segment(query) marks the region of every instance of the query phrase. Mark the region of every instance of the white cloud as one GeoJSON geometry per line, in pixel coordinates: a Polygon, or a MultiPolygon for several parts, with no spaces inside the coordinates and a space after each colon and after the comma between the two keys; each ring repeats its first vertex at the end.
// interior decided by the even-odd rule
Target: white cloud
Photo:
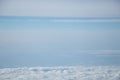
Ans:
{"type": "Polygon", "coordinates": [[[26,68],[28,67],[20,68],[6,68],[0,69],[0,79],[3,80],[120,80],[120,67],[118,66],[93,66],[89,67],[79,66],[63,67],[62,66],[60,67],[34,67],[26,68]]]}
{"type": "Polygon", "coordinates": [[[120,22],[120,19],[95,19],[85,20],[81,20],[77,19],[79,20],[71,19],[65,19],[67,20],[64,19],[62,20],[49,20],[52,22],[120,22]]]}
{"type": "Polygon", "coordinates": [[[87,19],[83,18],[84,19],[80,18],[72,18],[74,19],[67,18],[69,19],[65,18],[67,19],[63,18],[55,18],[57,19],[51,18],[43,18],[39,17],[39,18],[34,17],[33,19],[33,17],[29,18],[23,18],[19,19],[19,16],[16,20],[16,18],[10,19],[3,19],[5,18],[0,19],[0,21],[5,21],[5,22],[9,21],[13,22],[11,21],[16,22],[25,20],[23,21],[27,22],[45,22],[43,21],[50,22],[80,22],[78,23],[83,22],[120,22],[120,18],[102,18],[104,19],[98,18],[93,19],[91,18],[87,18],[89,19],[85,18],[87,19]]]}
{"type": "Polygon", "coordinates": [[[118,54],[120,54],[120,50],[81,50],[77,52],[79,53],[92,54],[98,54],[102,55],[107,54],[115,54],[113,55],[118,54]]]}

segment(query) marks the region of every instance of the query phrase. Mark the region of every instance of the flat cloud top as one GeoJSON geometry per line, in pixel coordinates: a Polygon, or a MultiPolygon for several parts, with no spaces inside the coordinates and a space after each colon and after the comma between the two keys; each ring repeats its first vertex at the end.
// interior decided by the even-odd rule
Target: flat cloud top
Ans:
{"type": "Polygon", "coordinates": [[[6,68],[0,69],[0,79],[3,80],[81,80],[79,79],[84,80],[120,80],[120,67],[118,66],[91,66],[91,67],[77,66],[61,67],[63,66],[59,67],[31,67],[27,68],[29,67],[17,68],[6,68]]]}

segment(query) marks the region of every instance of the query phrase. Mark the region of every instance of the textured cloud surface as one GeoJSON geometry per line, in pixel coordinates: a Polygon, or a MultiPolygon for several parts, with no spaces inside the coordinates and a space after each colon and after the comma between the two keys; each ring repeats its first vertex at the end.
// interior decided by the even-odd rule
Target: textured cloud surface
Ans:
{"type": "Polygon", "coordinates": [[[31,67],[27,68],[29,67],[19,68],[8,68],[0,69],[0,80],[120,80],[120,67],[118,66],[97,66],[87,67],[79,66],[76,66],[72,67],[31,67]]]}

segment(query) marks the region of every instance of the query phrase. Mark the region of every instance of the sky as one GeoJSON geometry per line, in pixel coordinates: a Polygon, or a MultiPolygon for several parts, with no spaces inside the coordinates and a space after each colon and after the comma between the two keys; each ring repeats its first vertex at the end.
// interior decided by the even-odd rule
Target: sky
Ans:
{"type": "Polygon", "coordinates": [[[5,15],[10,16],[39,16],[56,17],[120,17],[120,1],[118,0],[0,0],[0,15],[3,16],[7,16],[5,15]]]}
{"type": "Polygon", "coordinates": [[[119,0],[0,0],[0,67],[8,67],[31,66],[65,66],[65,65],[69,66],[78,65],[120,65],[120,34],[120,8],[119,10],[120,4],[119,6],[120,2],[119,0]]]}

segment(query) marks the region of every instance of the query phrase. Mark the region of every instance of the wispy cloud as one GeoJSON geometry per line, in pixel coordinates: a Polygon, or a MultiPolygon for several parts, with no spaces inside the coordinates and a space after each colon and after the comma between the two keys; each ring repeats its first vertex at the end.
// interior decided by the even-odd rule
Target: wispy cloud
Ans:
{"type": "Polygon", "coordinates": [[[103,18],[102,20],[101,18],[94,18],[93,20],[92,18],[72,18],[72,17],[69,17],[69,18],[50,17],[50,18],[42,17],[42,18],[41,17],[29,17],[29,18],[28,17],[16,17],[16,18],[13,17],[13,18],[10,18],[10,15],[9,18],[5,18],[4,16],[3,18],[0,18],[0,21],[4,21],[7,22],[7,21],[11,21],[11,22],[14,21],[14,22],[18,22],[18,21],[24,21],[24,22],[45,22],[46,21],[46,22],[79,22],[80,23],[80,22],[120,22],[120,18],[103,18]],[[72,18],[72,19],[71,18],[72,18]]]}
{"type": "Polygon", "coordinates": [[[113,55],[111,54],[116,55],[116,54],[120,55],[120,50],[81,50],[76,53],[88,54],[92,54],[105,55],[103,54],[107,55],[105,54],[109,55],[113,55]]]}
{"type": "Polygon", "coordinates": [[[61,20],[49,20],[52,22],[120,22],[120,19],[102,19],[104,20],[99,19],[95,19],[85,20],[81,20],[69,19],[65,19],[61,20]]]}

